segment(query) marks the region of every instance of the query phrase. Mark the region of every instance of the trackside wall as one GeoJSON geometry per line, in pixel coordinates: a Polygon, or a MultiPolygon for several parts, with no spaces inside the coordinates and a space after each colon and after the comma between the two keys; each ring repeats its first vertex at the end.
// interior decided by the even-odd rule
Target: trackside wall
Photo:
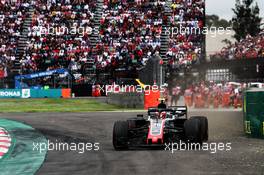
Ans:
{"type": "Polygon", "coordinates": [[[144,93],[139,93],[129,92],[127,93],[110,93],[108,94],[108,98],[104,99],[106,100],[105,102],[109,104],[112,104],[117,105],[126,108],[143,108],[144,106],[144,93]]]}

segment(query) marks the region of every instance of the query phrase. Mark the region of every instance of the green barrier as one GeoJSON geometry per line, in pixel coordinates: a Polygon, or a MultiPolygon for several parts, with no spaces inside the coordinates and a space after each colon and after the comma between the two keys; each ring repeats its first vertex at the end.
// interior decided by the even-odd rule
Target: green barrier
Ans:
{"type": "Polygon", "coordinates": [[[0,89],[0,98],[21,98],[22,94],[22,93],[21,89],[0,89]]]}
{"type": "Polygon", "coordinates": [[[31,175],[35,174],[42,164],[44,162],[47,151],[47,148],[41,152],[36,150],[33,144],[34,143],[40,143],[47,144],[47,141],[45,137],[30,126],[14,121],[4,119],[0,119],[0,126],[6,129],[10,135],[12,139],[12,144],[8,151],[0,161],[0,175],[31,175]]]}
{"type": "Polygon", "coordinates": [[[263,101],[264,97],[264,90],[262,89],[250,89],[252,90],[247,90],[244,94],[244,125],[245,133],[249,136],[257,138],[264,138],[264,105],[263,101]]]}
{"type": "Polygon", "coordinates": [[[0,98],[61,98],[62,96],[62,89],[0,89],[0,98]]]}
{"type": "Polygon", "coordinates": [[[34,89],[30,89],[30,97],[33,98],[61,98],[62,96],[62,90],[60,89],[52,89],[42,90],[34,89]]]}

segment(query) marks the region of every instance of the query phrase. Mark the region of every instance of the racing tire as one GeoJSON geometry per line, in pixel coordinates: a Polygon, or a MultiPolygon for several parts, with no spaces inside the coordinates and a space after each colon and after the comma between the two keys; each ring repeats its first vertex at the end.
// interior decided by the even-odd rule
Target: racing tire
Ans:
{"type": "Polygon", "coordinates": [[[117,150],[123,150],[128,148],[128,122],[126,121],[118,121],[114,123],[113,132],[113,145],[116,151],[117,150]]]}
{"type": "Polygon", "coordinates": [[[195,143],[199,143],[201,144],[203,140],[203,134],[202,132],[200,119],[196,118],[190,118],[190,119],[185,121],[184,126],[184,130],[187,143],[188,142],[195,143]]]}
{"type": "Polygon", "coordinates": [[[202,141],[204,142],[208,141],[209,134],[208,133],[208,119],[206,117],[202,116],[195,116],[190,118],[198,118],[196,119],[200,120],[202,136],[202,141]]]}

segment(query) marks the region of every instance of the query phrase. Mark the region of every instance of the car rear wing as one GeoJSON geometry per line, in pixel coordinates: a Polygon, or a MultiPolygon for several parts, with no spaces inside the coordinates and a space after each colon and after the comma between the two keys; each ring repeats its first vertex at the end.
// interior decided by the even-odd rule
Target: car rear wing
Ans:
{"type": "Polygon", "coordinates": [[[168,109],[171,109],[176,112],[174,113],[177,114],[186,115],[187,117],[187,110],[188,112],[187,106],[169,106],[168,109]]]}
{"type": "Polygon", "coordinates": [[[178,111],[186,111],[187,113],[187,106],[170,106],[167,108],[172,109],[178,111]]]}

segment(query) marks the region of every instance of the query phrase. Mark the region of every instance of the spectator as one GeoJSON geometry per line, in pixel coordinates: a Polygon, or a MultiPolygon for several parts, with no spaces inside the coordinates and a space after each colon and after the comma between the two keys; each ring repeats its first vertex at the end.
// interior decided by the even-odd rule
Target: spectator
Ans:
{"type": "Polygon", "coordinates": [[[247,58],[245,59],[259,58],[263,58],[264,56],[264,31],[262,31],[258,36],[254,37],[253,37],[249,35],[244,39],[239,42],[237,42],[226,47],[222,48],[220,52],[216,52],[215,54],[211,55],[210,54],[211,61],[224,59],[228,60],[237,59],[247,58]]]}

